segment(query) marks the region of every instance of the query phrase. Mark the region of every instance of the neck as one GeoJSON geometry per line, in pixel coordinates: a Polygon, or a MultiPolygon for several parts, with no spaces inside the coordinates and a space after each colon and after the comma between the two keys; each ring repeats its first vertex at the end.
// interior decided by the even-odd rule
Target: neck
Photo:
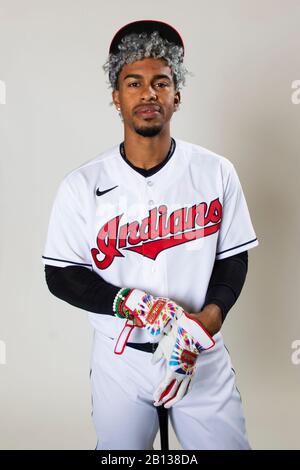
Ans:
{"type": "Polygon", "coordinates": [[[166,132],[162,132],[156,136],[152,137],[144,137],[134,133],[125,131],[124,142],[126,157],[134,166],[145,169],[149,169],[157,165],[166,158],[171,144],[170,130],[166,132]]]}

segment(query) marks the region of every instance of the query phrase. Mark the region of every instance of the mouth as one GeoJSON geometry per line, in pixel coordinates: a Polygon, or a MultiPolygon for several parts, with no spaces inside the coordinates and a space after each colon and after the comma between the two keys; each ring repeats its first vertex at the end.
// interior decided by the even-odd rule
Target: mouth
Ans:
{"type": "Polygon", "coordinates": [[[155,117],[160,114],[160,110],[159,106],[142,106],[137,109],[136,114],[142,117],[155,117]]]}

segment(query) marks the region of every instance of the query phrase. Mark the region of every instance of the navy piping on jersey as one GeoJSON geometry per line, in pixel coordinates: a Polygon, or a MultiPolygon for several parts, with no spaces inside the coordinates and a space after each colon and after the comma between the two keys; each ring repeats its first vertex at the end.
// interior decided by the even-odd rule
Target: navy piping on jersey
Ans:
{"type": "Polygon", "coordinates": [[[254,239],[244,243],[223,251],[215,253],[217,254],[215,255],[219,255],[226,252],[233,250],[242,246],[244,246],[253,242],[257,240],[257,238],[254,239]]]}
{"type": "Polygon", "coordinates": [[[79,263],[67,260],[58,259],[44,256],[41,257],[44,259],[46,259],[56,261],[69,263],[80,266],[88,266],[92,267],[92,264],[79,263]]]}
{"type": "Polygon", "coordinates": [[[163,168],[170,159],[174,153],[176,147],[176,143],[174,139],[172,137],[171,140],[171,144],[167,155],[163,161],[153,167],[149,169],[146,169],[138,167],[132,164],[127,158],[125,152],[124,142],[121,143],[119,147],[120,154],[125,162],[133,169],[145,177],[149,177],[156,173],[163,168]]]}

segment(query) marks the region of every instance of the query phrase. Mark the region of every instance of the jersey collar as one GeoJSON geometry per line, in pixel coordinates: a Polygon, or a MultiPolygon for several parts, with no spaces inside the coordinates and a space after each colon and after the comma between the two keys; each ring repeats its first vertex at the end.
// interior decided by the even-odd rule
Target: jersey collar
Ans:
{"type": "Polygon", "coordinates": [[[166,156],[160,163],[149,169],[146,169],[138,167],[132,164],[127,158],[125,153],[124,142],[121,142],[119,146],[119,150],[120,154],[123,159],[131,168],[139,173],[146,178],[152,176],[164,167],[174,154],[176,148],[176,144],[175,140],[171,137],[171,144],[167,155],[166,156]]]}

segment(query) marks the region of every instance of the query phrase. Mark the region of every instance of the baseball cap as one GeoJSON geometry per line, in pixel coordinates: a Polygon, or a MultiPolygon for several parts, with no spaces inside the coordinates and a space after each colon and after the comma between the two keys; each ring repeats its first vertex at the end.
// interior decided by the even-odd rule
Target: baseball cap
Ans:
{"type": "Polygon", "coordinates": [[[111,54],[117,54],[119,51],[118,46],[126,35],[134,33],[151,33],[155,31],[158,31],[161,37],[169,41],[182,48],[183,48],[183,55],[184,53],[184,44],[181,36],[175,28],[168,24],[164,22],[155,20],[139,20],[127,24],[117,31],[112,40],[110,45],[109,52],[111,54]]]}

